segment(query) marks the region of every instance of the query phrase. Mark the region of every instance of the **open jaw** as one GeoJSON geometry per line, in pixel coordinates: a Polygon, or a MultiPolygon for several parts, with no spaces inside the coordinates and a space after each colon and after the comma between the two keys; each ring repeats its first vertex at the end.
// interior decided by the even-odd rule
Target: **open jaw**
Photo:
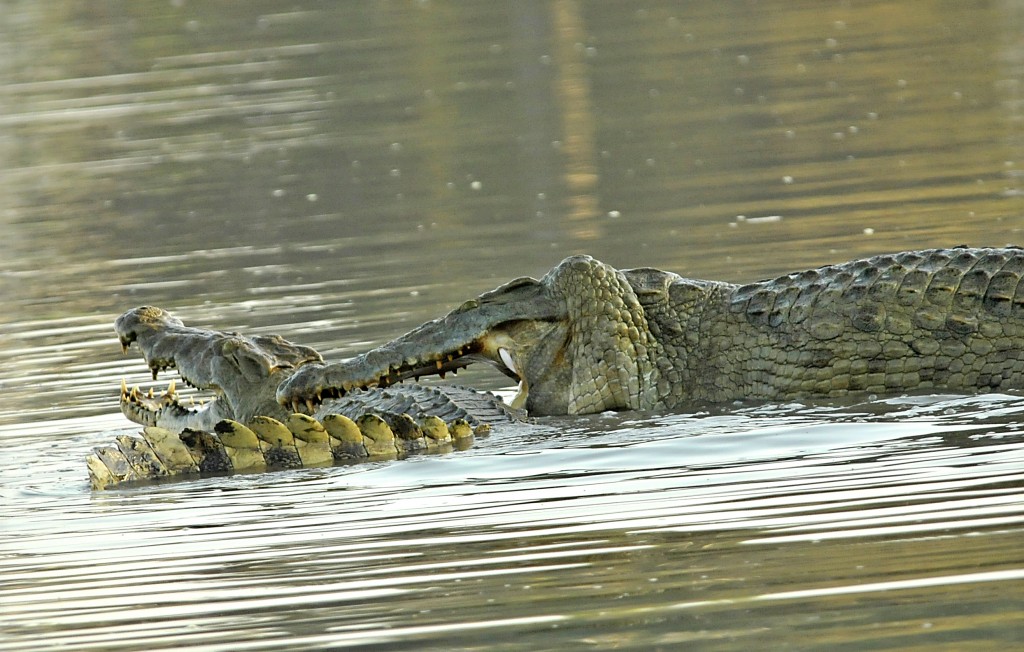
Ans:
{"type": "MultiPolygon", "coordinates": [[[[531,403],[531,392],[549,383],[563,366],[557,363],[565,349],[568,324],[564,302],[543,282],[523,277],[465,303],[442,318],[428,322],[400,337],[366,353],[341,363],[327,365],[311,364],[299,369],[278,387],[277,398],[282,405],[297,411],[309,411],[326,399],[341,397],[353,390],[389,386],[406,380],[429,376],[444,376],[477,362],[488,362],[519,384],[519,391],[511,406],[537,413],[565,413],[564,409],[551,412],[531,403]]],[[[563,387],[568,386],[564,378],[555,378],[563,387]]]]}
{"type": "Polygon", "coordinates": [[[277,336],[245,337],[235,333],[188,327],[164,310],[153,307],[140,307],[127,312],[117,319],[115,329],[124,351],[134,342],[138,345],[155,380],[160,372],[175,369],[185,384],[200,390],[209,400],[197,406],[181,403],[173,382],[161,395],[145,394],[122,383],[121,410],[128,418],[140,424],[176,429],[209,429],[223,419],[245,420],[257,415],[274,416],[284,413],[273,397],[277,385],[297,368],[305,364],[323,360],[312,348],[295,345],[277,336]]]}
{"type": "Polygon", "coordinates": [[[312,411],[316,404],[356,389],[388,386],[406,379],[447,373],[481,360],[489,362],[519,383],[519,393],[512,404],[534,416],[596,413],[607,410],[647,408],[657,404],[657,344],[649,330],[643,308],[626,275],[587,256],[573,256],[564,260],[540,280],[520,278],[472,300],[441,318],[426,323],[395,340],[338,365],[311,364],[297,370],[277,388],[277,401],[293,409],[312,411]]]}
{"type": "Polygon", "coordinates": [[[380,348],[346,362],[327,366],[311,365],[306,369],[297,372],[301,380],[309,375],[323,377],[323,381],[314,381],[317,388],[302,400],[296,399],[291,406],[295,411],[307,410],[328,399],[345,397],[349,392],[377,388],[386,388],[410,379],[417,381],[422,377],[436,376],[444,380],[449,373],[455,375],[458,371],[478,362],[489,362],[509,378],[520,384],[520,393],[523,392],[522,380],[509,348],[495,344],[494,339],[485,335],[448,350],[425,355],[422,359],[408,355],[395,363],[381,361],[388,356],[380,348]],[[339,379],[332,382],[328,377],[339,379]]]}
{"type": "MultiPolygon", "coordinates": [[[[133,422],[147,426],[173,426],[182,428],[207,429],[222,419],[234,417],[229,410],[223,410],[225,402],[220,400],[220,392],[215,388],[195,388],[201,390],[213,390],[209,396],[205,395],[197,401],[194,395],[188,395],[187,403],[183,403],[176,390],[176,381],[172,379],[164,392],[158,395],[151,389],[145,393],[136,386],[129,389],[124,379],[121,384],[120,407],[123,414],[133,422]]],[[[196,386],[182,378],[185,385],[196,386]]]]}

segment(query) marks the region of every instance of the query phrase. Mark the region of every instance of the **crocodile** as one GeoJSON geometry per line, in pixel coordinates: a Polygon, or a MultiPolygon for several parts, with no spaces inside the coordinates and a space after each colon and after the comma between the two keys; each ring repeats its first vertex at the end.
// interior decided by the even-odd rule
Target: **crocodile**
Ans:
{"type": "Polygon", "coordinates": [[[386,388],[404,380],[455,370],[478,361],[490,362],[520,385],[512,405],[535,415],[572,415],[614,410],[677,410],[689,404],[753,399],[770,401],[863,394],[887,394],[938,390],[981,392],[1024,389],[1024,250],[1017,248],[953,248],[891,253],[817,268],[744,285],[688,278],[651,268],[619,270],[585,255],[568,257],[539,280],[522,277],[483,294],[443,316],[348,361],[330,364],[314,360],[300,367],[278,386],[277,400],[299,412],[367,388],[386,388]]]}
{"type": "Polygon", "coordinates": [[[95,489],[184,474],[233,472],[324,465],[344,460],[395,458],[419,451],[445,451],[469,446],[474,436],[489,432],[491,428],[520,420],[524,416],[492,394],[452,385],[430,386],[409,383],[397,388],[367,390],[325,402],[313,415],[290,413],[275,401],[276,386],[306,364],[322,361],[322,356],[312,348],[294,344],[276,335],[247,337],[237,333],[190,327],[164,309],[143,305],[119,316],[114,326],[124,351],[136,342],[156,380],[159,372],[175,368],[185,384],[215,394],[208,402],[190,406],[180,399],[173,379],[160,396],[121,384],[120,409],[129,420],[144,426],[140,437],[119,435],[113,445],[98,447],[86,458],[91,482],[95,489]]]}

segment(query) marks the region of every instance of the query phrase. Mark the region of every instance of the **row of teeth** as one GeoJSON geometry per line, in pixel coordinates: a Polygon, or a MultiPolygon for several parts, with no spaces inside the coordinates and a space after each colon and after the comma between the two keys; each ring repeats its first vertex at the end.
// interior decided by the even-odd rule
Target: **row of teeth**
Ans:
{"type": "MultiPolygon", "coordinates": [[[[178,402],[178,396],[176,392],[175,381],[171,380],[166,390],[157,398],[154,391],[151,387],[145,394],[138,386],[133,386],[130,390],[124,378],[121,382],[121,401],[125,401],[140,404],[144,398],[152,400],[159,398],[161,402],[164,406],[169,406],[178,402]]],[[[201,407],[205,405],[206,401],[202,399],[197,403],[192,396],[188,396],[188,403],[189,407],[201,407]]]]}
{"type": "MultiPolygon", "coordinates": [[[[153,381],[157,380],[158,372],[177,368],[174,361],[164,363],[154,363],[150,368],[152,373],[153,381]]],[[[185,376],[179,372],[182,382],[187,386],[196,389],[202,389],[185,376]]]]}
{"type": "MultiPolygon", "coordinates": [[[[353,390],[364,390],[374,387],[385,388],[403,381],[391,375],[398,370],[389,370],[388,374],[381,377],[374,384],[353,384],[343,383],[341,387],[328,387],[318,391],[315,397],[306,398],[304,404],[297,400],[292,401],[290,408],[296,412],[302,412],[304,407],[307,413],[313,413],[317,405],[322,404],[325,398],[341,398],[353,390]]],[[[499,348],[499,354],[502,361],[513,374],[520,375],[510,354],[506,348],[499,348]]],[[[441,358],[434,360],[438,375],[443,381],[447,372],[442,371],[445,363],[441,358]]],[[[452,362],[457,358],[463,356],[464,352],[460,347],[454,354],[449,353],[446,357],[447,362],[452,362]]],[[[454,368],[449,370],[452,375],[457,375],[458,369],[454,368]]],[[[412,377],[415,383],[421,376],[417,375],[412,377]]]]}
{"type": "Polygon", "coordinates": [[[153,381],[157,380],[158,372],[170,370],[175,368],[175,364],[173,360],[164,362],[160,361],[153,361],[150,365],[153,381]]]}
{"type": "MultiPolygon", "coordinates": [[[[324,399],[335,398],[341,398],[350,392],[357,390],[365,390],[373,388],[386,388],[396,384],[400,384],[403,380],[391,374],[399,370],[393,370],[387,374],[381,377],[375,383],[363,384],[355,384],[343,383],[341,387],[330,387],[320,390],[314,398],[306,398],[304,404],[296,400],[292,402],[291,409],[296,412],[302,412],[304,407],[307,413],[312,413],[318,404],[322,404],[324,399]]],[[[443,380],[448,372],[457,376],[458,369],[451,369],[446,372],[442,370],[445,363],[441,358],[435,361],[438,376],[443,380]]],[[[447,361],[452,362],[464,352],[460,349],[454,354],[447,354],[447,361]]],[[[418,381],[421,375],[412,376],[414,382],[418,381]]],[[[428,375],[425,371],[423,375],[428,375]]]]}
{"type": "MultiPolygon", "coordinates": [[[[144,395],[137,385],[129,389],[126,382],[123,378],[121,384],[121,400],[140,404],[144,397],[151,400],[156,398],[152,387],[144,395]]],[[[153,380],[157,380],[159,372],[166,371],[177,368],[174,359],[164,361],[160,360],[151,361],[149,365],[153,380]]],[[[167,406],[179,402],[175,386],[175,381],[172,379],[164,393],[159,397],[163,405],[167,406]]],[[[207,401],[202,399],[197,403],[193,396],[188,396],[188,407],[203,407],[207,401]]],[[[127,354],[130,342],[121,340],[122,353],[127,354]]],[[[182,380],[187,387],[197,388],[197,386],[182,375],[182,380]]]]}

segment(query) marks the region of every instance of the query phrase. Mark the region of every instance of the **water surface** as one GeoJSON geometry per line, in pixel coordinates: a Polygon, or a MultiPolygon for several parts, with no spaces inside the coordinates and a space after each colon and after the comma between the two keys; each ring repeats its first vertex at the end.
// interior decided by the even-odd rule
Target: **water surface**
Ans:
{"type": "MultiPolygon", "coordinates": [[[[154,386],[138,354],[120,356],[112,319],[135,304],[159,304],[196,326],[284,335],[338,360],[383,342],[512,277],[542,274],[566,255],[587,252],[618,267],[653,266],[695,277],[742,281],[880,252],[936,246],[1020,244],[1024,6],[1019,2],[719,2],[589,3],[553,0],[510,3],[356,3],[8,2],[0,26],[0,293],[0,478],[0,650],[59,649],[538,649],[1010,649],[1023,641],[1024,398],[1009,395],[864,398],[848,403],[700,406],[676,415],[628,414],[548,421],[539,429],[496,433],[465,452],[343,467],[194,480],[103,492],[89,492],[83,455],[133,427],[117,411],[119,381],[154,386]]],[[[470,369],[461,382],[507,390],[500,373],[470,369]]]]}

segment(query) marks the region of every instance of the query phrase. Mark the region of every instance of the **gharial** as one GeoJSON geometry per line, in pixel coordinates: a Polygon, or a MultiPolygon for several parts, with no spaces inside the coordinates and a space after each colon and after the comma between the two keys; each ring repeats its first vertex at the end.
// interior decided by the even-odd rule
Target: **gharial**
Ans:
{"type": "MultiPolygon", "coordinates": [[[[617,270],[588,256],[569,256],[541,279],[519,278],[468,302],[444,316],[349,361],[325,365],[318,355],[300,355],[260,381],[261,405],[266,405],[274,385],[277,402],[298,413],[329,410],[336,401],[373,397],[404,380],[448,372],[481,360],[491,362],[520,385],[511,409],[523,409],[532,416],[585,414],[607,410],[679,410],[696,403],[745,399],[768,400],[842,396],[857,393],[887,394],[944,389],[958,392],[1024,389],[1024,250],[1017,248],[980,248],[955,247],[884,255],[797,272],[747,285],[689,279],[651,268],[617,270]]],[[[155,369],[172,358],[179,341],[154,330],[149,363],[155,369]]],[[[209,417],[251,418],[264,408],[238,404],[229,411],[207,413],[209,417]]],[[[122,344],[142,337],[128,326],[142,308],[117,320],[122,344]]],[[[214,355],[207,364],[221,373],[246,374],[245,366],[218,365],[214,355]]],[[[171,428],[193,427],[192,415],[167,421],[171,428]]],[[[149,425],[162,426],[161,417],[147,417],[149,425]]],[[[128,392],[126,403],[142,404],[128,392]]],[[[184,415],[179,406],[163,412],[184,415]]]]}

